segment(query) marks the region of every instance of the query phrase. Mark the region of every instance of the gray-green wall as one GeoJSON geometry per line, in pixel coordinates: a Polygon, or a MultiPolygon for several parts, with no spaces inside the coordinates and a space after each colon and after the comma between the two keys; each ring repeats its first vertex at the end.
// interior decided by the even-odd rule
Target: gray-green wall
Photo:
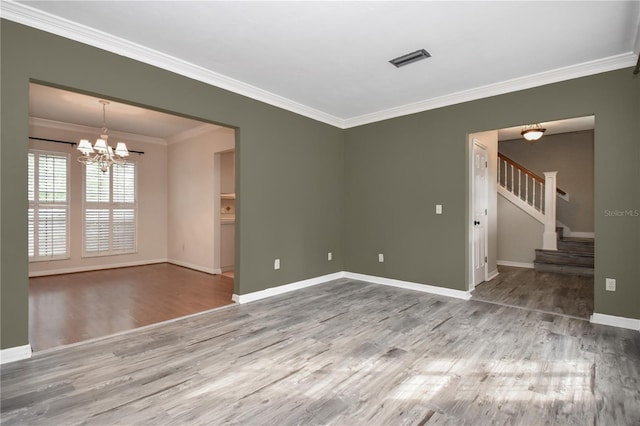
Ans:
{"type": "Polygon", "coordinates": [[[237,127],[237,271],[236,294],[246,293],[343,270],[465,290],[467,285],[468,197],[468,133],[536,122],[596,114],[595,146],[596,275],[595,312],[640,319],[640,218],[605,216],[605,210],[640,209],[640,80],[631,79],[631,70],[621,70],[407,116],[344,131],[166,71],[8,21],[1,20],[1,132],[0,150],[1,230],[1,349],[28,344],[28,291],[26,243],[26,164],[28,117],[28,84],[30,79],[127,102],[237,127]],[[604,277],[617,277],[617,292],[604,292],[604,277]],[[282,270],[273,271],[273,258],[282,258],[282,270]],[[435,216],[435,203],[444,204],[444,215],[435,216]],[[326,251],[334,252],[334,261],[326,262],[326,251]],[[378,252],[385,253],[385,263],[377,263],[378,252]]]}
{"type": "Polygon", "coordinates": [[[596,245],[595,312],[631,318],[640,318],[640,218],[632,214],[640,206],[640,79],[632,77],[632,69],[624,69],[424,112],[346,130],[345,267],[349,271],[465,290],[469,283],[468,270],[468,133],[595,114],[595,221],[596,245]],[[617,278],[617,292],[604,292],[605,277],[617,278]],[[632,211],[626,216],[611,216],[607,211],[632,211]],[[443,204],[444,215],[435,216],[435,204],[443,204]],[[377,263],[377,252],[385,252],[385,263],[377,263]]]}
{"type": "Polygon", "coordinates": [[[0,274],[1,314],[1,349],[28,344],[28,262],[26,252],[26,157],[28,142],[28,82],[32,80],[144,106],[237,127],[237,218],[236,257],[239,261],[235,293],[243,294],[344,270],[342,250],[344,148],[343,133],[340,129],[126,58],[8,21],[1,20],[1,160],[0,179],[1,201],[1,270],[0,274]],[[274,258],[281,258],[282,269],[273,271],[274,258]],[[333,251],[333,262],[327,262],[327,251],[333,251]]]}

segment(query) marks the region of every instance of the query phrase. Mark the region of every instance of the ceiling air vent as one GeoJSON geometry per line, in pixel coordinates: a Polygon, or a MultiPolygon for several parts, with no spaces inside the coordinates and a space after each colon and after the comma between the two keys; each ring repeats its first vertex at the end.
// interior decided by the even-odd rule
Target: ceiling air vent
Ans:
{"type": "Polygon", "coordinates": [[[430,53],[423,49],[421,49],[416,51],[396,58],[388,61],[398,68],[420,60],[425,59],[431,57],[430,53]]]}

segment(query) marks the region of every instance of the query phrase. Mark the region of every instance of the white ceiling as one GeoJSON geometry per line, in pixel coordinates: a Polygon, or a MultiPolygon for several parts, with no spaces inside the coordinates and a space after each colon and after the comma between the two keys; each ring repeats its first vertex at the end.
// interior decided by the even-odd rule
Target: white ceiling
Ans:
{"type": "Polygon", "coordinates": [[[365,2],[85,1],[52,1],[2,1],[2,17],[17,21],[162,67],[299,113],[343,128],[423,110],[576,77],[635,65],[640,44],[640,1],[577,1],[365,2]],[[390,59],[422,48],[428,50],[433,57],[398,69],[388,63],[390,59]]]}
{"type": "MultiPolygon", "coordinates": [[[[112,101],[106,107],[106,124],[110,134],[118,133],[145,137],[150,142],[165,144],[181,139],[182,137],[195,131],[213,130],[219,126],[170,114],[112,101]]],[[[37,123],[45,126],[49,125],[58,126],[62,123],[68,123],[89,128],[97,133],[103,124],[103,116],[102,105],[99,98],[37,84],[30,83],[29,115],[33,119],[38,119],[37,123]],[[56,123],[46,123],[51,120],[56,123]]]]}
{"type": "Polygon", "coordinates": [[[502,141],[520,139],[522,138],[521,133],[525,124],[540,124],[545,130],[544,135],[548,135],[573,132],[594,129],[595,127],[595,116],[584,116],[586,117],[581,117],[538,123],[526,123],[522,125],[498,130],[498,140],[502,141]]]}

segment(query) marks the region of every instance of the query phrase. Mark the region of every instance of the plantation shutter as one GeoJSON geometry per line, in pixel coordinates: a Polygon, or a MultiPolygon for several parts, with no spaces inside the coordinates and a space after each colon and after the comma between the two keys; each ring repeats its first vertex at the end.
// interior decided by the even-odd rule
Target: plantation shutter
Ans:
{"type": "Polygon", "coordinates": [[[116,254],[132,253],[136,251],[136,219],[137,215],[136,194],[136,165],[133,161],[122,165],[114,164],[107,171],[102,172],[97,164],[86,164],[85,170],[84,221],[84,256],[98,256],[116,254]]]}
{"type": "Polygon", "coordinates": [[[69,210],[68,189],[68,155],[64,154],[35,151],[29,151],[28,156],[28,253],[31,260],[51,260],[69,258],[68,237],[68,214],[69,210]]]}

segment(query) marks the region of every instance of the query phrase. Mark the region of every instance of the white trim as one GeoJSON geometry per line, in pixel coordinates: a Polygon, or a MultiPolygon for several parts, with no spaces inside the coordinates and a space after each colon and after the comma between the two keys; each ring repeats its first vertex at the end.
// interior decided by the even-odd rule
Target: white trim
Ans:
{"type": "Polygon", "coordinates": [[[32,350],[30,344],[25,345],[13,347],[5,349],[0,350],[0,364],[4,364],[30,358],[32,354],[32,350]]]}
{"type": "MultiPolygon", "coordinates": [[[[636,56],[632,51],[609,57],[483,86],[372,113],[344,119],[335,116],[273,93],[149,48],[78,23],[44,12],[21,3],[8,0],[3,0],[0,17],[108,51],[179,74],[298,114],[336,127],[344,129],[393,118],[474,100],[614,70],[634,66],[637,60],[636,56]]],[[[633,48],[638,50],[638,41],[633,48]]]]}
{"type": "Polygon", "coordinates": [[[367,275],[357,273],[345,272],[344,277],[346,278],[368,282],[383,285],[401,288],[427,293],[440,295],[459,299],[468,300],[471,298],[471,292],[458,290],[442,287],[393,279],[386,278],[367,275]]]}
{"type": "Polygon", "coordinates": [[[302,289],[345,277],[345,272],[338,272],[321,276],[280,286],[270,288],[263,290],[241,295],[233,294],[232,299],[235,303],[242,304],[247,303],[282,294],[296,290],[302,289]]]}
{"type": "Polygon", "coordinates": [[[565,67],[478,87],[439,97],[429,99],[385,110],[350,118],[345,120],[343,128],[349,128],[402,116],[489,97],[545,85],[586,76],[629,67],[635,65],[637,59],[633,52],[625,53],[565,67]]]}
{"type": "Polygon", "coordinates": [[[570,228],[560,221],[556,219],[556,225],[563,228],[563,236],[577,238],[595,238],[595,233],[593,232],[573,232],[570,228]]]}
{"type": "Polygon", "coordinates": [[[174,259],[168,259],[167,262],[175,265],[191,269],[198,271],[207,273],[215,275],[217,274],[221,274],[222,272],[220,268],[211,268],[182,261],[174,259]]]}
{"type": "Polygon", "coordinates": [[[344,129],[344,120],[322,111],[310,107],[257,87],[209,70],[202,67],[96,29],[44,12],[26,5],[12,1],[2,0],[2,18],[10,20],[95,47],[173,72],[183,76],[215,86],[310,118],[344,129]]]}
{"type": "Polygon", "coordinates": [[[640,319],[635,319],[623,317],[609,315],[597,313],[593,313],[590,318],[590,322],[594,324],[606,325],[611,326],[629,329],[637,331],[640,331],[640,319]]]}
{"type": "Polygon", "coordinates": [[[105,264],[65,268],[35,271],[29,271],[28,277],[34,277],[65,274],[102,270],[147,265],[171,262],[166,259],[151,259],[145,260],[108,264],[105,264]]]}
{"type": "MultiPolygon", "coordinates": [[[[102,129],[98,128],[70,123],[34,117],[29,117],[29,124],[36,127],[62,130],[85,134],[88,133],[92,133],[96,135],[96,137],[102,133],[102,129]]],[[[109,130],[109,135],[111,139],[121,139],[130,142],[137,142],[161,145],[167,145],[166,139],[125,132],[109,130]]]]}
{"type": "Polygon", "coordinates": [[[218,132],[224,130],[234,132],[236,131],[232,128],[214,125],[212,124],[204,123],[197,127],[189,129],[167,139],[167,145],[170,145],[188,140],[209,132],[218,132]]]}
{"type": "Polygon", "coordinates": [[[497,260],[497,265],[501,266],[505,266],[516,267],[532,269],[534,268],[534,264],[532,263],[522,262],[518,262],[502,260],[497,260]]]}
{"type": "Polygon", "coordinates": [[[499,273],[498,269],[496,269],[492,271],[488,274],[486,281],[490,281],[495,278],[499,275],[499,273]]]}

